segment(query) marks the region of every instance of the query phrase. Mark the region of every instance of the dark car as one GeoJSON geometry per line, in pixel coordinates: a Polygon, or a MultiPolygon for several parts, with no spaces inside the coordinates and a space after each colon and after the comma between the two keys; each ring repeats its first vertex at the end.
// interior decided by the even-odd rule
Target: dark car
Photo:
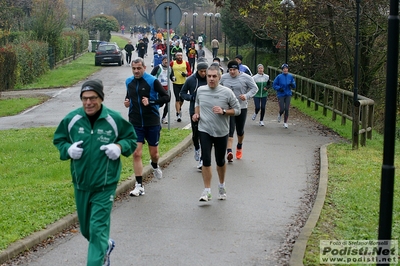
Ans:
{"type": "Polygon", "coordinates": [[[123,64],[123,56],[121,51],[117,44],[113,43],[100,43],[96,51],[95,58],[95,66],[100,66],[101,64],[116,63],[120,66],[123,64]]]}

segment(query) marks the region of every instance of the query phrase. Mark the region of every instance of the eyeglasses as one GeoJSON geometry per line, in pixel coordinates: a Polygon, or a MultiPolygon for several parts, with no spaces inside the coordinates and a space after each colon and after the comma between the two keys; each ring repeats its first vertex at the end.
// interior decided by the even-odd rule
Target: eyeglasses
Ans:
{"type": "Polygon", "coordinates": [[[96,96],[92,96],[90,97],[83,97],[81,98],[82,102],[86,102],[88,99],[91,103],[92,102],[98,99],[100,97],[96,96]]]}

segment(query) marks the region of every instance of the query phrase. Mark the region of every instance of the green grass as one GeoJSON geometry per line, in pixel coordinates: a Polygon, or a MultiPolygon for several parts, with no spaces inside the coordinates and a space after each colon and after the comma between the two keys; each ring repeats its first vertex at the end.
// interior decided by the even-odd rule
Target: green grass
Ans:
{"type": "MultiPolygon", "coordinates": [[[[383,156],[383,137],[374,131],[372,140],[368,140],[365,147],[360,146],[358,150],[352,150],[351,143],[345,143],[331,144],[328,148],[329,174],[327,194],[323,209],[319,220],[308,242],[303,265],[319,265],[319,240],[376,240],[378,236],[378,227],[382,162],[383,156]]],[[[329,113],[327,117],[322,116],[322,112],[307,108],[303,102],[292,100],[292,105],[321,123],[338,132],[347,139],[351,139],[351,120],[344,126],[340,125],[340,121],[336,122],[331,121],[329,113]]],[[[394,201],[392,239],[398,240],[400,233],[400,201],[399,194],[395,193],[394,201]]],[[[396,148],[395,167],[400,165],[399,152],[396,148]]],[[[400,187],[398,181],[395,185],[395,191],[399,191],[400,187]]],[[[397,148],[400,143],[396,143],[397,148]]]]}
{"type": "Polygon", "coordinates": [[[43,97],[39,97],[37,98],[18,98],[4,99],[0,99],[0,117],[9,116],[11,116],[19,113],[31,107],[39,104],[47,100],[49,98],[43,97]]]}
{"type": "MultiPolygon", "coordinates": [[[[14,130],[6,130],[0,131],[0,139],[7,140],[0,142],[0,176],[2,203],[0,207],[1,218],[0,223],[0,250],[4,250],[8,245],[46,227],[46,226],[75,211],[74,196],[69,167],[69,161],[60,161],[57,148],[52,144],[53,134],[56,128],[37,128],[14,130]]],[[[174,147],[190,134],[191,130],[169,129],[162,129],[159,151],[161,156],[174,147]]],[[[123,169],[121,176],[121,182],[133,175],[132,155],[128,157],[122,157],[123,169]]],[[[143,150],[143,161],[147,163],[150,159],[147,144],[143,150]]]]}

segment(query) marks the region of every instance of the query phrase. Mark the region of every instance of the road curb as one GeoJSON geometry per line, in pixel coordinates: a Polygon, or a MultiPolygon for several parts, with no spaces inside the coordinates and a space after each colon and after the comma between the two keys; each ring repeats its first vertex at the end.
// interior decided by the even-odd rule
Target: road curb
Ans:
{"type": "Polygon", "coordinates": [[[320,149],[320,177],[317,195],[311,212],[304,227],[302,228],[300,233],[295,243],[292,251],[291,258],[289,264],[291,266],[303,266],[303,260],[308,240],[318,220],[325,201],[327,189],[328,181],[328,167],[327,146],[331,144],[325,144],[320,149]]]}
{"type": "MultiPolygon", "coordinates": [[[[70,226],[78,222],[77,214],[75,212],[64,217],[54,223],[49,225],[44,229],[24,238],[13,243],[6,249],[0,253],[0,264],[12,259],[16,256],[28,250],[34,246],[59,233],[70,226]]],[[[176,146],[170,150],[161,157],[159,161],[159,165],[162,166],[164,165],[173,159],[183,151],[190,146],[192,137],[190,133],[185,139],[176,146]]],[[[126,191],[132,187],[135,183],[135,179],[134,175],[119,184],[116,191],[116,196],[126,191]]],[[[151,166],[147,165],[143,170],[143,176],[149,175],[152,171],[151,166]]]]}

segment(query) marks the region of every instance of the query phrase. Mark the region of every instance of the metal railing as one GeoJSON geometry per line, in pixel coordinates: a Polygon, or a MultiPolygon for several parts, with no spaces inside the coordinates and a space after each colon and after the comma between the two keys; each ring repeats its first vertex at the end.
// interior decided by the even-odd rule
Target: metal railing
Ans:
{"type": "MultiPolygon", "coordinates": [[[[296,100],[300,97],[301,101],[306,101],[307,107],[313,107],[315,111],[318,111],[321,106],[324,117],[328,115],[328,110],[331,110],[332,121],[336,121],[338,114],[341,118],[341,125],[346,125],[346,120],[355,121],[354,118],[358,119],[358,123],[353,123],[352,130],[352,143],[353,149],[357,149],[359,142],[362,146],[366,146],[366,139],[372,139],[372,133],[374,110],[374,101],[366,97],[359,95],[357,96],[358,101],[353,105],[353,92],[313,80],[291,73],[295,79],[297,88],[294,92],[293,96],[296,100]]],[[[269,66],[267,68],[267,73],[270,77],[270,80],[274,80],[277,75],[281,73],[281,69],[269,66]]]]}

